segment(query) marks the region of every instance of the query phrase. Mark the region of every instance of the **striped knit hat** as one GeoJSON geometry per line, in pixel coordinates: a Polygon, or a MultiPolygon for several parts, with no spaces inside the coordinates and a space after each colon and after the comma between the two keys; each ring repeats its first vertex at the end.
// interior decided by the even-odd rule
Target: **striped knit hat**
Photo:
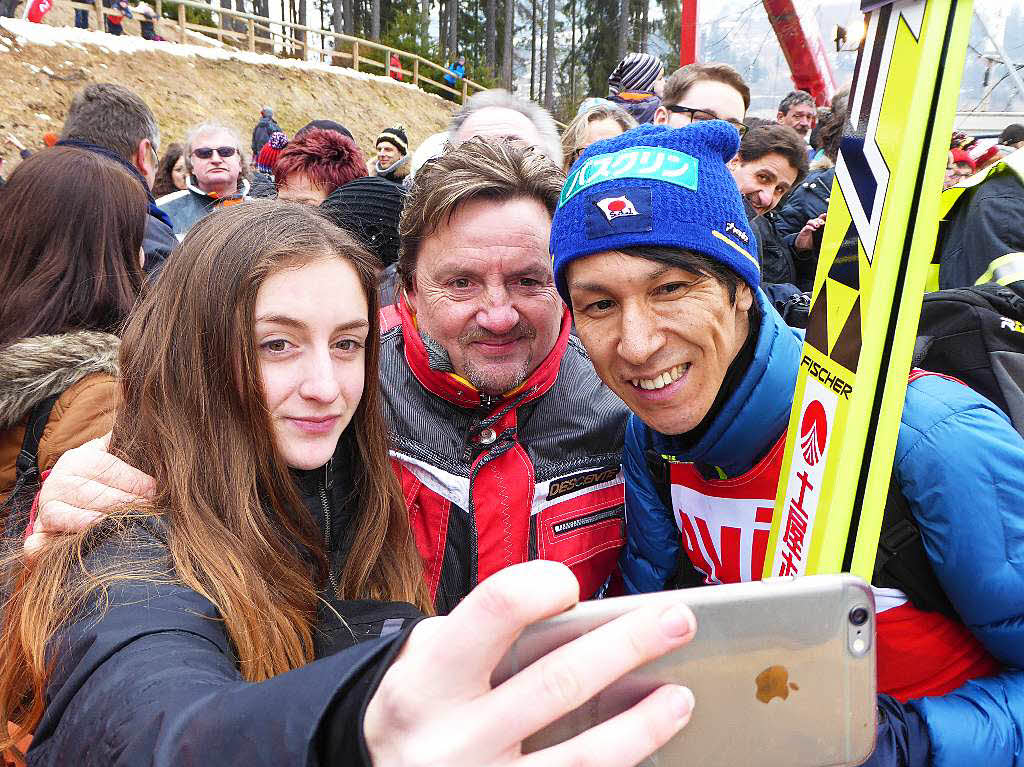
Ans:
{"type": "Polygon", "coordinates": [[[643,53],[629,53],[621,60],[608,78],[610,96],[617,95],[620,91],[631,92],[652,92],[654,84],[664,72],[663,64],[656,57],[643,53]]]}
{"type": "Polygon", "coordinates": [[[261,149],[257,157],[256,162],[257,170],[263,173],[270,174],[274,174],[274,166],[280,153],[288,145],[288,139],[285,133],[278,131],[274,131],[261,149]]]}
{"type": "Polygon", "coordinates": [[[382,142],[388,142],[395,146],[404,157],[408,151],[408,141],[407,136],[402,125],[397,126],[383,130],[376,139],[375,146],[379,147],[382,142]]]}

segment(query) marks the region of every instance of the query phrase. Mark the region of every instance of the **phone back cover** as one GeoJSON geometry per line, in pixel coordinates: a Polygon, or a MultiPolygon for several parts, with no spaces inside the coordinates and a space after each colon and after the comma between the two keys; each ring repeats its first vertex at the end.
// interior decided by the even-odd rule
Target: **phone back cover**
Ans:
{"type": "MultiPolygon", "coordinates": [[[[560,742],[629,708],[663,683],[672,682],[689,686],[697,702],[689,724],[671,741],[641,764],[660,767],[671,765],[751,765],[757,767],[817,767],[859,764],[873,751],[875,731],[875,673],[873,597],[865,582],[850,576],[810,576],[782,583],[768,581],[707,587],[640,597],[663,597],[668,605],[683,597],[697,615],[698,633],[690,644],[629,674],[576,710],[523,743],[526,753],[560,742]],[[872,646],[859,658],[849,651],[849,611],[857,605],[869,607],[871,618],[864,628],[872,646]]],[[[586,603],[587,613],[582,620],[570,612],[529,628],[498,669],[496,683],[549,651],[625,612],[637,596],[586,603]]]]}

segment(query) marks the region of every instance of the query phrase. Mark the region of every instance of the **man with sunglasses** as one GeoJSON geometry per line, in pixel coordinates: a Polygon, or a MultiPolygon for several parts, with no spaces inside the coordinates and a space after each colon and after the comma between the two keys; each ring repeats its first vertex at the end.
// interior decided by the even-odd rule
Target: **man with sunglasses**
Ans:
{"type": "Polygon", "coordinates": [[[219,124],[207,123],[192,129],[187,136],[185,149],[186,167],[189,175],[184,189],[159,198],[158,204],[171,219],[175,235],[181,240],[189,228],[219,205],[237,204],[244,201],[249,190],[249,183],[241,175],[245,163],[238,134],[230,128],[219,124]]]}

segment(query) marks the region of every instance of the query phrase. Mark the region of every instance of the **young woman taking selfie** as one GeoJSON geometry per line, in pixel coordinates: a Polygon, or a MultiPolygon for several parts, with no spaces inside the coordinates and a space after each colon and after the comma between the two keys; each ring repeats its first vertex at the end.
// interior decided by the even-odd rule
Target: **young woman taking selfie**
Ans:
{"type": "MultiPolygon", "coordinates": [[[[15,555],[5,575],[13,593],[5,608],[0,663],[0,714],[18,726],[0,747],[10,748],[22,733],[34,732],[29,765],[178,765],[465,764],[517,763],[521,739],[584,701],[627,670],[682,644],[693,635],[693,618],[684,608],[662,613],[639,610],[601,629],[604,634],[570,644],[491,690],[491,671],[525,625],[570,607],[579,597],[575,576],[560,564],[536,562],[500,573],[476,589],[449,616],[415,622],[431,606],[397,482],[388,464],[387,437],[378,402],[376,273],[370,255],[309,207],[260,201],[218,211],[194,226],[129,321],[121,346],[122,397],[109,452],[152,477],[151,486],[84,531],[47,535],[30,560],[15,555]],[[569,698],[549,678],[579,677],[569,698]],[[345,471],[326,471],[329,461],[342,462],[345,471]]],[[[668,684],[622,715],[558,747],[548,764],[583,764],[580,754],[600,754],[600,764],[634,764],[684,726],[692,697],[668,684]]]]}

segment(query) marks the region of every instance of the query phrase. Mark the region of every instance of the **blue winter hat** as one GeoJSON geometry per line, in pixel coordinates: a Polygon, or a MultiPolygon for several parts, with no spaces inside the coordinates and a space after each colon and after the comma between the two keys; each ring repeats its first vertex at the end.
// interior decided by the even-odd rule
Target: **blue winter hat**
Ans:
{"type": "Polygon", "coordinates": [[[568,264],[575,259],[595,253],[637,246],[667,246],[700,254],[728,267],[755,290],[760,283],[760,270],[755,241],[740,194],[726,163],[735,156],[739,145],[738,131],[726,122],[714,119],[675,129],[659,126],[642,126],[590,146],[571,168],[553,218],[550,243],[556,286],[567,305],[570,301],[565,277],[568,264]]]}

